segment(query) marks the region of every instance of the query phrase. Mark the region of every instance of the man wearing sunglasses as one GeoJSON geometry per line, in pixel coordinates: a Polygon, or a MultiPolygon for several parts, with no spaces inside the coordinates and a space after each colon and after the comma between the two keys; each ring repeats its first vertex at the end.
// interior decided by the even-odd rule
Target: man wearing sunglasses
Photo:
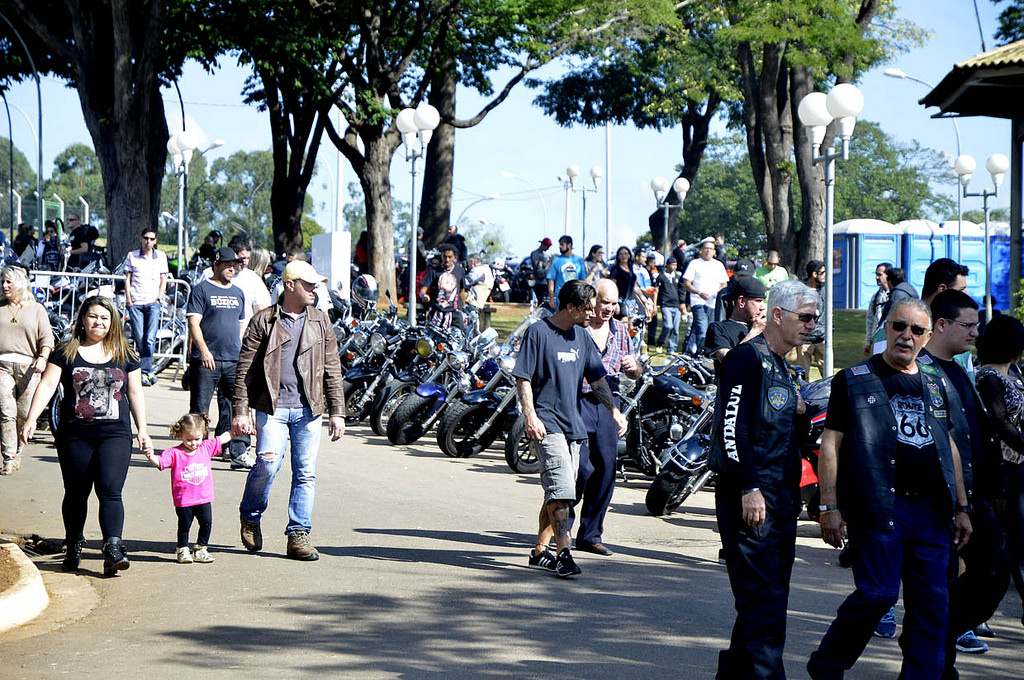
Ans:
{"type": "MultiPolygon", "coordinates": [[[[800,281],[788,280],[777,283],[769,293],[764,331],[725,353],[721,366],[710,467],[718,473],[715,492],[716,516],[737,613],[729,649],[720,652],[717,678],[785,678],[783,658],[790,577],[795,556],[796,520],[801,508],[799,489],[801,466],[794,417],[805,410],[784,358],[789,351],[805,342],[818,320],[817,296],[800,281]]],[[[744,290],[752,298],[765,295],[762,284],[757,290],[744,290]]]]}
{"type": "Polygon", "coordinates": [[[934,366],[917,362],[918,355],[933,334],[930,307],[918,300],[907,300],[893,306],[884,324],[886,351],[839,373],[833,380],[825,430],[822,437],[818,469],[821,497],[820,522],[823,541],[835,547],[843,546],[843,521],[855,550],[851,551],[856,589],[839,608],[836,617],[806,667],[813,680],[840,678],[859,659],[879,620],[898,599],[902,577],[906,611],[901,642],[904,658],[901,678],[939,678],[943,672],[947,608],[947,572],[951,546],[959,551],[971,536],[968,501],[958,449],[950,433],[949,414],[951,407],[943,380],[934,366]]]}
{"type": "Polygon", "coordinates": [[[132,335],[140,356],[143,386],[152,386],[158,381],[153,372],[153,356],[160,317],[161,303],[165,295],[168,270],[167,256],[156,248],[157,232],[155,228],[144,227],[140,236],[140,248],[127,254],[124,265],[125,279],[125,301],[132,330],[132,335]]]}

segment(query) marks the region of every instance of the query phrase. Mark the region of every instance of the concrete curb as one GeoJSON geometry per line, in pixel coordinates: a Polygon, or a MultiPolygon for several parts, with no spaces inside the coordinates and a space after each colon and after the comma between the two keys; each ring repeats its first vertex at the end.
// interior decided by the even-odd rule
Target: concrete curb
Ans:
{"type": "Polygon", "coordinates": [[[49,598],[41,576],[35,564],[26,556],[18,545],[13,543],[0,544],[0,550],[6,551],[18,567],[18,576],[16,582],[8,589],[0,593],[0,634],[32,620],[45,610],[49,603],[49,598]]]}

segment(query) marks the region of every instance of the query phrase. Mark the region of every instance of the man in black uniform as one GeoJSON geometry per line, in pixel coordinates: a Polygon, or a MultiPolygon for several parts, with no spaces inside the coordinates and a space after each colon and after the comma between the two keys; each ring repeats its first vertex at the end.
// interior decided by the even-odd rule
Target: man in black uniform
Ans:
{"type": "Polygon", "coordinates": [[[716,513],[737,614],[729,649],[720,652],[717,679],[785,678],[783,658],[790,577],[795,556],[796,520],[801,507],[799,488],[801,466],[793,419],[805,409],[783,357],[794,347],[803,343],[815,326],[819,314],[814,293],[798,280],[778,282],[768,298],[768,321],[763,333],[729,352],[722,363],[710,465],[718,474],[716,485],[716,513]]]}
{"type": "Polygon", "coordinates": [[[852,556],[855,590],[840,607],[835,619],[806,666],[813,680],[840,679],[862,654],[881,616],[897,601],[902,577],[906,613],[900,643],[905,657],[901,674],[907,680],[935,680],[943,672],[947,609],[947,574],[951,543],[959,550],[972,533],[959,453],[948,426],[950,404],[941,377],[933,366],[917,362],[918,354],[932,336],[930,307],[919,300],[905,300],[893,306],[884,324],[886,351],[843,371],[833,379],[819,462],[822,540],[835,547],[843,546],[843,520],[855,549],[852,556]]]}
{"type": "Polygon", "coordinates": [[[978,335],[978,304],[963,291],[950,288],[936,294],[930,305],[934,322],[934,332],[920,358],[922,364],[936,366],[946,378],[949,386],[950,414],[954,427],[953,436],[962,457],[964,479],[970,501],[969,515],[973,531],[970,542],[951,561],[948,619],[943,679],[956,679],[955,663],[958,644],[968,651],[984,651],[988,647],[976,637],[966,635],[993,615],[1006,591],[1010,576],[1009,557],[1005,549],[1005,537],[993,508],[993,501],[1002,497],[1002,460],[998,450],[984,445],[984,433],[992,430],[972,377],[954,358],[964,354],[969,366],[971,347],[978,335]],[[959,562],[962,557],[965,571],[959,575],[959,562]]]}
{"type": "Polygon", "coordinates": [[[766,324],[765,301],[767,294],[764,284],[750,275],[735,281],[730,287],[735,295],[731,317],[727,319],[710,323],[705,341],[705,353],[714,359],[716,378],[720,375],[721,363],[729,351],[743,343],[748,342],[762,333],[766,324]]]}

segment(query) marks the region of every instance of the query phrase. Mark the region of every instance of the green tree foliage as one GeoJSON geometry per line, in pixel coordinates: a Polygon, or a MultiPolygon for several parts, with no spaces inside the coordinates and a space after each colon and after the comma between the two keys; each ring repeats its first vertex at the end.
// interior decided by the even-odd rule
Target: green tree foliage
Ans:
{"type": "MultiPolygon", "coordinates": [[[[9,233],[11,208],[9,199],[10,179],[13,176],[13,187],[23,198],[26,203],[33,203],[32,193],[35,189],[36,183],[36,175],[25,156],[17,147],[13,147],[13,175],[12,174],[12,146],[9,139],[3,136],[0,140],[0,192],[2,196],[0,200],[0,226],[9,233]]],[[[23,203],[23,211],[22,218],[28,223],[34,222],[26,210],[29,206],[23,203]]],[[[17,205],[15,200],[14,210],[16,218],[17,205]]],[[[32,208],[31,215],[35,215],[36,210],[32,208]]]]}
{"type": "Polygon", "coordinates": [[[105,216],[104,189],[103,180],[98,157],[90,147],[80,143],[70,145],[54,159],[54,168],[51,176],[44,184],[44,194],[49,197],[56,192],[66,203],[68,211],[80,212],[79,197],[85,198],[90,207],[90,223],[103,223],[105,216]]]}
{"type": "Polygon", "coordinates": [[[1024,39],[1024,2],[1020,0],[991,0],[995,5],[1005,5],[999,16],[999,26],[996,35],[1002,45],[1024,39]]]}
{"type": "Polygon", "coordinates": [[[836,182],[835,219],[871,218],[894,222],[910,219],[931,219],[940,222],[955,209],[955,200],[934,191],[933,186],[956,186],[956,177],[949,164],[939,152],[922,147],[916,140],[904,145],[883,131],[877,123],[859,120],[852,140],[850,158],[841,164],[842,181],[836,182]]]}
{"type": "Polygon", "coordinates": [[[736,247],[742,256],[765,250],[766,240],[760,206],[750,171],[743,138],[737,135],[726,138],[712,138],[709,142],[700,170],[686,198],[681,217],[677,224],[677,234],[689,243],[696,243],[708,236],[723,234],[728,245],[736,247]]]}

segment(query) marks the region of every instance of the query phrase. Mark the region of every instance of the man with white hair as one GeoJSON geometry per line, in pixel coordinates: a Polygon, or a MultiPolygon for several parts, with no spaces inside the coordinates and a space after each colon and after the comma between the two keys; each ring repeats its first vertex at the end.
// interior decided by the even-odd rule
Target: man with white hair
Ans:
{"type": "Polygon", "coordinates": [[[720,653],[717,678],[785,678],[783,658],[790,578],[795,557],[796,521],[802,505],[799,490],[801,463],[794,418],[806,409],[791,376],[784,356],[794,347],[804,343],[819,319],[816,295],[798,280],[778,283],[769,294],[766,325],[762,333],[728,351],[721,365],[710,466],[718,474],[715,493],[716,514],[737,615],[729,648],[720,653]]]}

